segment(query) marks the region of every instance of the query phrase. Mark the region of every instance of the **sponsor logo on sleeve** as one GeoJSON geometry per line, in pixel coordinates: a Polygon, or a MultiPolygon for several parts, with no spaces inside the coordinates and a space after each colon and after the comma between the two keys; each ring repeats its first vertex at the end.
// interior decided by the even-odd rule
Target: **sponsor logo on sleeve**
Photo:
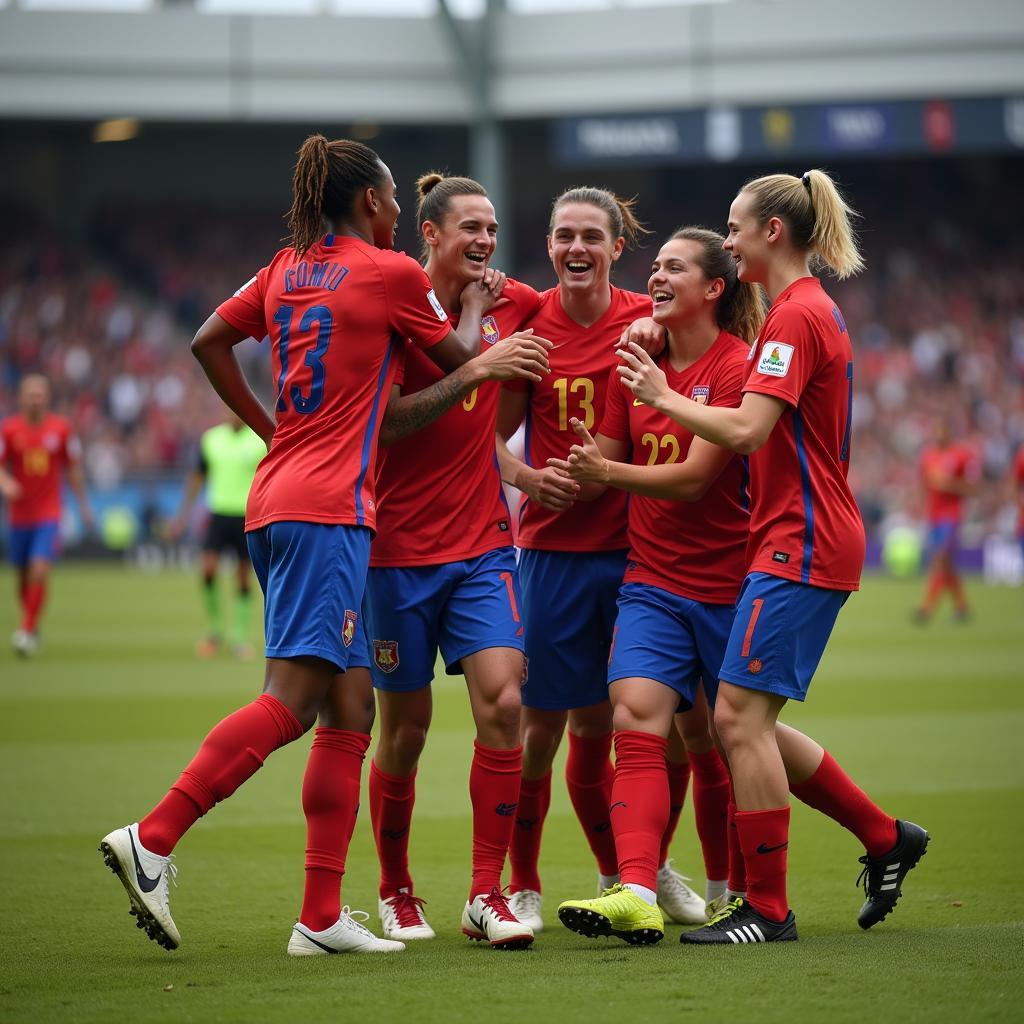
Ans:
{"type": "Polygon", "coordinates": [[[794,346],[775,341],[768,341],[763,344],[757,366],[757,372],[762,374],[781,378],[785,376],[788,372],[794,351],[794,346]]]}
{"type": "Polygon", "coordinates": [[[442,322],[447,321],[448,317],[446,312],[436,296],[435,291],[432,289],[427,292],[427,299],[434,310],[438,318],[442,322]]]}
{"type": "Polygon", "coordinates": [[[256,275],[253,275],[249,280],[242,285],[239,289],[234,292],[234,296],[237,297],[238,296],[253,284],[256,279],[256,275]]]}
{"type": "Polygon", "coordinates": [[[344,619],[342,637],[345,647],[351,646],[355,635],[357,619],[357,613],[352,610],[346,609],[344,619]]]}
{"type": "Polygon", "coordinates": [[[481,320],[481,333],[483,341],[490,345],[496,344],[500,337],[500,331],[494,316],[489,314],[481,320]]]}
{"type": "Polygon", "coordinates": [[[691,394],[691,398],[695,403],[703,405],[708,404],[710,395],[710,386],[693,386],[691,394]]]}
{"type": "Polygon", "coordinates": [[[388,641],[373,639],[374,663],[382,672],[389,673],[394,672],[399,665],[399,658],[397,641],[388,641]]]}

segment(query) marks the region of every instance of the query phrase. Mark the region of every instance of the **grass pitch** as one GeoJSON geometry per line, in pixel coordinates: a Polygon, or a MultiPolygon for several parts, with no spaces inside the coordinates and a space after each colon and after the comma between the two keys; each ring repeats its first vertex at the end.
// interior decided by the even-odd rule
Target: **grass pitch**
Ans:
{"type": "MultiPolygon", "coordinates": [[[[954,627],[944,613],[924,630],[908,623],[919,584],[871,580],[844,610],[806,706],[792,706],[784,717],[825,744],[869,792],[894,814],[925,824],[934,839],[894,915],[866,934],[857,927],[859,847],[852,835],[795,803],[789,886],[802,941],[777,947],[681,948],[674,926],[657,947],[635,948],[610,940],[587,941],[561,928],[554,911],[559,899],[592,893],[597,875],[564,793],[557,782],[542,855],[547,928],[527,953],[499,953],[470,944],[457,930],[468,881],[470,828],[467,786],[472,730],[461,679],[436,683],[434,725],[420,772],[411,854],[417,886],[439,938],[396,955],[293,960],[284,951],[301,896],[304,832],[298,794],[308,739],[277,753],[253,780],[194,829],[178,848],[179,885],[171,901],[184,944],[169,955],[134,929],[126,896],[95,850],[103,833],[139,817],[160,797],[213,723],[259,691],[262,665],[195,661],[191,649],[202,628],[196,581],[181,573],[148,576],[120,568],[65,566],[58,569],[41,655],[27,663],[0,651],[0,1021],[286,1021],[329,1019],[376,1021],[758,1021],[1020,1021],[1024,1000],[1024,897],[1020,884],[1024,768],[1017,749],[1024,727],[1024,592],[972,586],[975,620],[954,627]]],[[[376,914],[376,864],[364,800],[345,879],[345,901],[376,914]]],[[[688,807],[672,850],[678,867],[697,876],[701,860],[688,807]]],[[[0,626],[13,629],[13,579],[0,572],[0,626]]]]}

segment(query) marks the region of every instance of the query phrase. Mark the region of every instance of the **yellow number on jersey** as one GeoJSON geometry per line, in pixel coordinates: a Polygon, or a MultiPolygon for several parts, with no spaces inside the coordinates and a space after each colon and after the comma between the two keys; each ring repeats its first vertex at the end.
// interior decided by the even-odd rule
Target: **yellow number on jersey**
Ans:
{"type": "Polygon", "coordinates": [[[478,388],[474,388],[463,400],[462,405],[465,411],[470,412],[476,405],[478,397],[478,388]]]}
{"type": "Polygon", "coordinates": [[[587,431],[592,430],[595,422],[594,397],[594,384],[591,378],[575,378],[571,380],[563,377],[555,380],[552,385],[558,394],[559,414],[559,429],[567,431],[569,424],[568,398],[570,394],[576,396],[579,392],[577,418],[581,419],[587,431]]]}
{"type": "Polygon", "coordinates": [[[661,460],[661,464],[673,464],[678,460],[680,453],[680,446],[677,438],[672,434],[663,435],[659,438],[656,434],[648,432],[642,435],[641,444],[645,447],[650,447],[647,464],[654,465],[659,461],[659,451],[668,451],[667,457],[661,460]]]}
{"type": "Polygon", "coordinates": [[[26,475],[45,476],[49,470],[49,452],[44,448],[36,448],[32,449],[26,449],[23,453],[23,464],[26,475]]]}

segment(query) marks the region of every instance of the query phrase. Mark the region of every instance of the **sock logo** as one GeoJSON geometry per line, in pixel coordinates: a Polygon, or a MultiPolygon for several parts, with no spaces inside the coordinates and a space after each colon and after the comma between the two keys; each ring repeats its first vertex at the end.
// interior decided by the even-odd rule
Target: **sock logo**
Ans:
{"type": "Polygon", "coordinates": [[[623,801],[618,801],[610,805],[609,809],[609,813],[618,807],[626,807],[629,805],[623,801]]]}
{"type": "Polygon", "coordinates": [[[408,827],[404,827],[399,829],[381,829],[381,837],[397,841],[404,837],[409,832],[408,827]]]}
{"type": "Polygon", "coordinates": [[[540,820],[540,816],[531,818],[516,817],[516,825],[525,830],[531,830],[540,820]]]}
{"type": "Polygon", "coordinates": [[[517,808],[518,803],[506,803],[502,802],[496,806],[495,811],[499,816],[512,816],[517,808]]]}
{"type": "Polygon", "coordinates": [[[756,852],[759,854],[767,854],[786,849],[788,846],[788,841],[774,846],[769,846],[764,843],[759,844],[756,852]]]}

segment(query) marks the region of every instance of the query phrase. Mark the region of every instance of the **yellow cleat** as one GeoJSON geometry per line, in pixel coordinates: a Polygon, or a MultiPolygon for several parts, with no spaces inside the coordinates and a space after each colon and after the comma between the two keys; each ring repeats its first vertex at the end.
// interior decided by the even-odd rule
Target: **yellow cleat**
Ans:
{"type": "Polygon", "coordinates": [[[642,945],[655,944],[664,937],[664,923],[661,911],[656,905],[649,904],[631,890],[617,883],[596,899],[572,900],[563,902],[558,908],[558,915],[562,923],[571,930],[587,937],[615,936],[631,944],[642,945]]]}

